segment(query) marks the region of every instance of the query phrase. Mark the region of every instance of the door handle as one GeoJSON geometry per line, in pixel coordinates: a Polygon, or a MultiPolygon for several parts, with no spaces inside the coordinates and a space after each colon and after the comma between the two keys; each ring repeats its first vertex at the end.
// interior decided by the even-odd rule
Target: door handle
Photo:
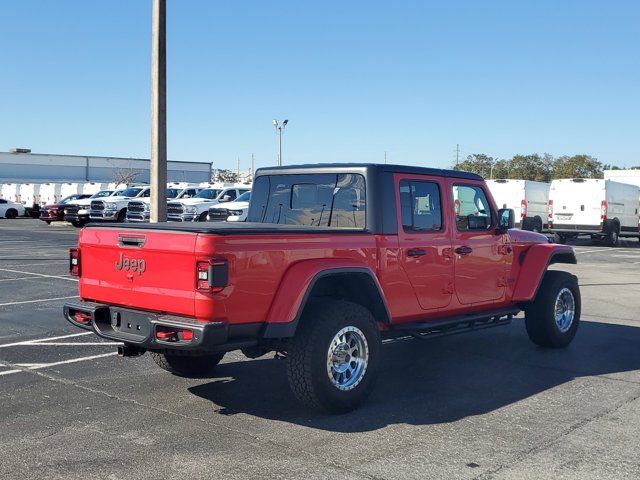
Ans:
{"type": "Polygon", "coordinates": [[[460,255],[467,255],[471,253],[472,253],[473,249],[470,247],[466,246],[462,246],[455,249],[455,252],[460,255]]]}
{"type": "Polygon", "coordinates": [[[409,257],[415,257],[422,256],[426,254],[426,251],[423,249],[409,249],[407,253],[409,257]]]}

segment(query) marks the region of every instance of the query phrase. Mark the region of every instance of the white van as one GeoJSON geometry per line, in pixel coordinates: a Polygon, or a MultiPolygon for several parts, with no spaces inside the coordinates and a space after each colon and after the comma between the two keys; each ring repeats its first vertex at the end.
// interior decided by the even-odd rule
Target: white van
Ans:
{"type": "Polygon", "coordinates": [[[548,206],[549,229],[554,235],[554,240],[558,243],[564,243],[569,238],[575,238],[581,235],[590,235],[592,239],[603,239],[611,246],[617,245],[619,237],[640,237],[638,212],[640,195],[640,188],[633,185],[616,182],[610,180],[577,178],[553,180],[551,183],[548,206]]]}
{"type": "Polygon", "coordinates": [[[486,182],[498,207],[513,209],[515,213],[515,217],[516,227],[532,231],[541,232],[546,229],[547,209],[550,185],[548,183],[516,179],[497,179],[495,180],[487,180],[486,182]]]}
{"type": "Polygon", "coordinates": [[[25,183],[20,185],[19,192],[20,197],[20,202],[24,205],[27,215],[37,218],[39,216],[40,194],[40,184],[30,183],[25,183]]]}
{"type": "Polygon", "coordinates": [[[8,201],[20,203],[20,184],[16,183],[7,183],[2,185],[2,188],[0,192],[0,197],[8,201]]]}
{"type": "Polygon", "coordinates": [[[40,185],[40,206],[51,205],[55,204],[60,198],[61,184],[55,183],[44,183],[40,185]]]}
{"type": "Polygon", "coordinates": [[[56,200],[56,202],[60,201],[60,200],[69,196],[82,193],[82,185],[78,183],[62,183],[60,189],[59,197],[56,200]]]}

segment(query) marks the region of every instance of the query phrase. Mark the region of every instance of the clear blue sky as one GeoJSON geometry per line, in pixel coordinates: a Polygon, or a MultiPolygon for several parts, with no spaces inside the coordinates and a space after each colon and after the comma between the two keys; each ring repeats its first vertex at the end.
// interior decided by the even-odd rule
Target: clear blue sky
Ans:
{"type": "MultiPolygon", "coordinates": [[[[517,153],[592,154],[604,162],[625,165],[640,164],[640,1],[323,1],[223,1],[168,0],[168,142],[170,159],[212,161],[219,167],[235,168],[236,157],[240,155],[246,169],[250,153],[255,152],[258,166],[276,162],[276,140],[272,117],[291,120],[284,136],[284,162],[382,161],[386,149],[391,162],[445,167],[452,164],[456,142],[464,154],[479,152],[504,157],[517,153]]],[[[89,1],[85,0],[7,0],[0,3],[0,151],[16,146],[29,147],[35,152],[145,157],[149,155],[150,0],[89,1]]]]}

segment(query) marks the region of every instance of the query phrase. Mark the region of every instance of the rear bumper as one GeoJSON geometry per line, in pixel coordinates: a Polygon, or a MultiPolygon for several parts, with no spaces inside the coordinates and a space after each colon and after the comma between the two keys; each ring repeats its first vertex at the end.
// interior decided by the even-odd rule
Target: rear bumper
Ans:
{"type": "Polygon", "coordinates": [[[198,353],[230,351],[257,345],[259,335],[263,326],[261,323],[232,325],[222,322],[200,322],[192,318],[160,314],[144,311],[112,306],[93,302],[74,301],[65,303],[63,310],[66,320],[78,327],[95,332],[100,337],[151,350],[163,350],[167,349],[198,353]],[[157,338],[157,331],[190,330],[193,336],[188,342],[180,339],[170,340],[157,338]],[[75,317],[79,312],[88,316],[82,321],[75,317]]]}
{"type": "Polygon", "coordinates": [[[582,225],[562,224],[554,223],[549,225],[549,231],[553,233],[574,233],[597,234],[605,234],[602,225],[582,225]]]}

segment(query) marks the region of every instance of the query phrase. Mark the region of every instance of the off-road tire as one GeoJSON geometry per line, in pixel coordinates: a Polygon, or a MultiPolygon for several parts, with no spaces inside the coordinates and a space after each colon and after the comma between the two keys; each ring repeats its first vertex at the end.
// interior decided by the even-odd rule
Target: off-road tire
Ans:
{"type": "Polygon", "coordinates": [[[116,218],[116,221],[119,223],[124,223],[126,219],[127,208],[120,210],[116,218]]]}
{"type": "Polygon", "coordinates": [[[557,244],[566,244],[567,240],[567,238],[565,235],[557,233],[554,233],[553,236],[553,242],[557,244]]]}
{"type": "Polygon", "coordinates": [[[9,219],[13,219],[17,218],[18,214],[18,212],[16,209],[10,208],[12,209],[8,209],[5,213],[5,218],[9,219]]]}
{"type": "Polygon", "coordinates": [[[378,375],[381,341],[380,332],[373,316],[370,311],[360,305],[347,301],[335,299],[323,299],[307,306],[297,331],[287,347],[287,374],[290,387],[296,398],[306,406],[331,413],[343,413],[353,410],[363,403],[371,393],[378,375]],[[360,381],[350,390],[342,390],[333,384],[328,373],[328,356],[331,342],[336,334],[346,327],[355,327],[363,334],[367,344],[368,360],[360,381]]]}
{"type": "Polygon", "coordinates": [[[570,344],[576,333],[580,322],[581,300],[577,277],[567,272],[561,271],[547,271],[540,285],[534,301],[525,309],[525,322],[526,330],[531,341],[540,346],[548,348],[563,348],[570,344]],[[573,294],[574,306],[574,316],[569,328],[563,332],[557,324],[555,317],[556,300],[561,291],[566,288],[573,294]]]}
{"type": "Polygon", "coordinates": [[[208,212],[204,212],[199,216],[198,221],[201,222],[206,222],[208,219],[208,212]]]}
{"type": "Polygon", "coordinates": [[[85,222],[83,221],[71,221],[72,225],[77,228],[82,228],[84,226],[85,222]]]}
{"type": "Polygon", "coordinates": [[[224,356],[224,353],[220,353],[198,356],[192,356],[174,355],[157,352],[149,352],[155,363],[161,368],[175,375],[190,378],[196,378],[205,377],[211,373],[224,356]]]}

